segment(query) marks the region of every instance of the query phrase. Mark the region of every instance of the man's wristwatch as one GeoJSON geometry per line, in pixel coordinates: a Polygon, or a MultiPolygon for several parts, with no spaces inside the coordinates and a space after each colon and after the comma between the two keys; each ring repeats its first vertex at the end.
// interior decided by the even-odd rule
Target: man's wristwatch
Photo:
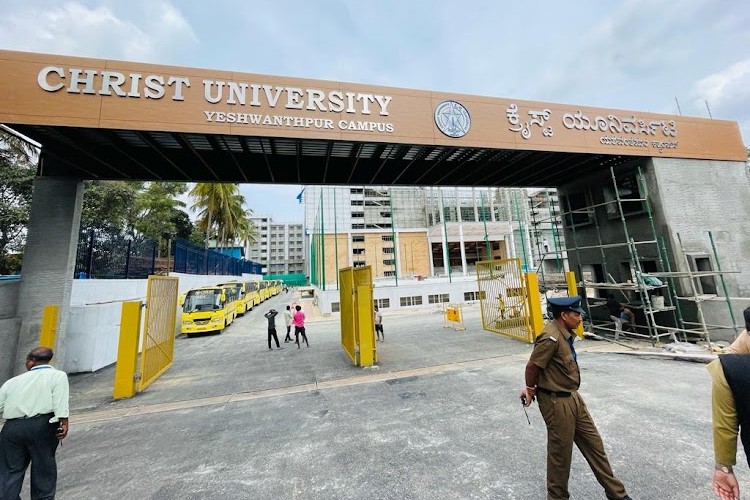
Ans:
{"type": "Polygon", "coordinates": [[[715,469],[716,471],[720,471],[726,474],[731,474],[733,473],[733,469],[731,465],[730,466],[719,464],[715,464],[715,469]]]}

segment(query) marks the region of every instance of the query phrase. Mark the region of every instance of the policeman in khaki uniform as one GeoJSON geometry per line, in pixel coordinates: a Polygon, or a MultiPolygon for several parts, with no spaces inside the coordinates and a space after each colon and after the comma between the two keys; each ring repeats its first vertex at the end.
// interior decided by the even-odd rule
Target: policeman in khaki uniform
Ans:
{"type": "Polygon", "coordinates": [[[740,498],[740,488],[732,466],[736,465],[738,435],[741,440],[750,466],[750,306],[744,310],[746,327],[727,350],[728,354],[723,354],[706,366],[712,378],[712,420],[715,463],[713,479],[713,488],[717,496],[723,500],[736,500],[740,498]]]}
{"type": "Polygon", "coordinates": [[[575,443],[590,466],[599,483],[604,487],[606,498],[612,500],[632,500],[627,494],[622,482],[615,477],[605,453],[602,440],[581,396],[577,392],[580,385],[580,374],[573,342],[574,336],[573,330],[580,325],[584,311],[581,307],[581,296],[548,299],[553,318],[544,328],[537,338],[529,361],[525,370],[525,386],[520,395],[526,406],[530,406],[535,396],[547,427],[547,500],[569,500],[568,484],[571,465],[573,444],[575,443]]]}

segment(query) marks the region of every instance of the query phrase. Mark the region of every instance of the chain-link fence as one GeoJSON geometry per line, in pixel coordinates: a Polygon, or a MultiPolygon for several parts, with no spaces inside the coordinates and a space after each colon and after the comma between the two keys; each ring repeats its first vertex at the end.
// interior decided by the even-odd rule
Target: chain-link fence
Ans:
{"type": "Polygon", "coordinates": [[[79,237],[74,278],[82,279],[142,279],[154,274],[163,274],[167,272],[176,272],[189,274],[227,275],[262,274],[262,269],[260,264],[230,256],[219,251],[198,246],[184,240],[173,241],[167,255],[157,256],[158,243],[150,239],[134,239],[124,236],[90,229],[81,231],[79,237]]]}
{"type": "Polygon", "coordinates": [[[83,279],[87,278],[104,279],[141,279],[146,278],[156,270],[157,244],[154,240],[148,239],[134,240],[123,235],[112,234],[92,229],[81,231],[79,237],[74,278],[83,279]]]}

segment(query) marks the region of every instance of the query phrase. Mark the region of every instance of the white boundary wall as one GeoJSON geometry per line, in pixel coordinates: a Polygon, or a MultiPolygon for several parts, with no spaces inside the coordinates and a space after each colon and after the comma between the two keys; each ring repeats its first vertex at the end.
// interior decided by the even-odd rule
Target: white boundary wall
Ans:
{"type": "MultiPolygon", "coordinates": [[[[117,354],[121,316],[122,303],[126,301],[145,300],[147,288],[147,280],[77,280],[73,282],[70,317],[67,336],[67,357],[63,370],[69,373],[96,371],[115,362],[117,354]]],[[[260,280],[263,276],[255,275],[232,276],[198,275],[169,273],[179,278],[179,294],[197,286],[212,285],[226,281],[247,280],[260,280]]]]}
{"type": "MultiPolygon", "coordinates": [[[[436,295],[449,294],[448,303],[455,303],[474,302],[466,300],[464,294],[468,292],[478,292],[478,286],[476,278],[462,277],[454,278],[451,283],[447,278],[431,278],[425,281],[399,279],[397,288],[394,281],[378,280],[373,283],[373,299],[389,299],[389,307],[382,311],[408,310],[412,309],[437,308],[443,307],[441,302],[429,303],[428,295],[436,295]],[[400,306],[400,297],[413,297],[422,296],[422,304],[414,306],[400,306]]],[[[330,315],[332,311],[331,304],[340,301],[338,289],[323,291],[316,287],[315,291],[317,307],[322,315],[330,315]]]]}

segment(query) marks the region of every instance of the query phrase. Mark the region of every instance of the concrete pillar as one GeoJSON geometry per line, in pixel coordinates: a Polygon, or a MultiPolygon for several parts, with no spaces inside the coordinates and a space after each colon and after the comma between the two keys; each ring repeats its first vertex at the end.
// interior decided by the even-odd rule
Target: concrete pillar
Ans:
{"type": "Polygon", "coordinates": [[[38,344],[42,310],[46,304],[60,304],[59,322],[56,340],[54,364],[60,368],[65,367],[67,326],[70,314],[70,303],[83,197],[83,184],[80,180],[68,178],[39,177],[34,181],[32,205],[20,281],[16,315],[20,321],[20,329],[15,356],[15,374],[23,372],[25,355],[38,344]]]}
{"type": "Polygon", "coordinates": [[[467,276],[467,265],[465,248],[465,244],[463,232],[463,225],[459,222],[459,233],[460,249],[462,268],[462,272],[463,276],[467,276]]]}
{"type": "Polygon", "coordinates": [[[394,243],[394,248],[395,256],[394,254],[395,262],[395,266],[396,276],[400,276],[403,277],[403,274],[401,262],[402,257],[399,244],[400,244],[399,232],[395,232],[394,243]]]}
{"type": "Polygon", "coordinates": [[[435,272],[433,255],[432,250],[432,238],[428,236],[428,252],[430,271],[429,276],[435,276],[435,272]]]}

